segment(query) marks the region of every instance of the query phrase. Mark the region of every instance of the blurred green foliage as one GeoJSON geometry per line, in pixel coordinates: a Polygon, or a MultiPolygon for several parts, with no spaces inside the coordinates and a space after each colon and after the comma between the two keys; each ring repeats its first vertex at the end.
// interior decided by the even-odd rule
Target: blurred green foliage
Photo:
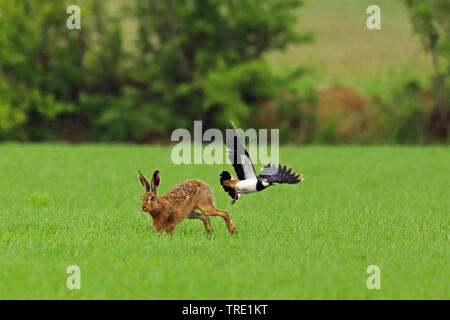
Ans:
{"type": "Polygon", "coordinates": [[[434,75],[432,81],[433,108],[430,114],[429,120],[425,128],[428,140],[443,140],[448,139],[449,134],[450,112],[450,1],[446,0],[403,0],[410,11],[410,16],[415,32],[420,36],[425,50],[430,53],[432,59],[434,70],[434,75]]]}
{"type": "Polygon", "coordinates": [[[162,136],[167,136],[167,132],[179,127],[190,127],[194,119],[203,119],[205,127],[222,127],[232,118],[244,125],[257,113],[259,102],[269,99],[277,100],[284,89],[281,80],[275,76],[262,56],[267,50],[280,49],[291,43],[299,43],[308,40],[308,34],[300,35],[294,31],[296,20],[295,10],[302,4],[300,0],[239,1],[201,0],[179,1],[137,1],[110,11],[110,1],[82,1],[82,30],[68,30],[65,23],[68,16],[65,11],[69,1],[16,1],[0,0],[0,137],[4,139],[35,140],[57,139],[115,141],[146,141],[162,136]],[[133,20],[137,36],[132,47],[124,45],[124,37],[133,27],[122,22],[133,20]]]}
{"type": "Polygon", "coordinates": [[[436,73],[445,72],[450,72],[450,23],[449,19],[450,13],[450,2],[446,0],[403,0],[410,12],[411,19],[415,32],[420,35],[423,45],[427,51],[431,52],[436,73]]]}
{"type": "Polygon", "coordinates": [[[282,142],[305,143],[428,142],[448,139],[449,107],[449,15],[448,0],[427,1],[401,0],[410,8],[412,24],[435,61],[435,73],[432,89],[423,88],[413,79],[390,89],[392,97],[365,97],[351,88],[334,87],[322,88],[308,77],[308,73],[295,67],[281,73],[275,73],[268,62],[267,53],[285,50],[288,45],[306,43],[312,39],[310,32],[297,32],[298,9],[302,7],[302,0],[243,0],[239,1],[203,0],[153,0],[115,1],[0,0],[0,140],[35,141],[100,141],[167,142],[170,131],[180,127],[191,128],[194,120],[203,120],[203,128],[224,128],[230,119],[240,126],[279,128],[282,142]],[[81,8],[81,30],[67,30],[67,5],[79,4],[81,8]]]}
{"type": "Polygon", "coordinates": [[[387,101],[380,97],[375,97],[376,104],[380,109],[378,121],[383,124],[382,129],[378,134],[385,136],[388,142],[405,144],[420,143],[425,142],[425,130],[428,117],[428,113],[421,102],[422,98],[419,84],[412,80],[394,93],[394,98],[387,101]]]}

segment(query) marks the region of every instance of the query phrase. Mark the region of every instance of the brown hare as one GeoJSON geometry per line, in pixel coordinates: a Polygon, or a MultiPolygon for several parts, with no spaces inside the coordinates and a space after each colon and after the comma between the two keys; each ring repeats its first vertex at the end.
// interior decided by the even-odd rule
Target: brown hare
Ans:
{"type": "Polygon", "coordinates": [[[206,230],[209,235],[213,232],[208,216],[222,216],[231,235],[235,234],[236,230],[227,211],[218,209],[215,206],[211,188],[205,183],[199,180],[192,179],[181,182],[162,196],[157,196],[157,189],[160,183],[160,174],[157,169],[154,173],[150,184],[139,170],[139,178],[146,191],[143,197],[143,201],[140,209],[150,214],[153,220],[153,227],[158,232],[166,231],[167,233],[172,234],[176,225],[186,218],[191,219],[199,219],[203,221],[206,230]],[[202,213],[195,212],[195,209],[199,209],[202,213]]]}

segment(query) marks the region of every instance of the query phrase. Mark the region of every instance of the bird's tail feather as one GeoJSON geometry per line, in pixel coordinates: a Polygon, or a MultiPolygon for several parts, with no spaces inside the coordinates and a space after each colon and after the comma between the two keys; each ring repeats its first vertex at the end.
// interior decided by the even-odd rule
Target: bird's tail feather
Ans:
{"type": "Polygon", "coordinates": [[[235,193],[236,191],[232,188],[224,184],[224,181],[229,180],[230,180],[233,178],[229,172],[225,170],[221,172],[220,177],[220,183],[223,188],[229,195],[232,199],[234,199],[236,194],[235,193]]]}

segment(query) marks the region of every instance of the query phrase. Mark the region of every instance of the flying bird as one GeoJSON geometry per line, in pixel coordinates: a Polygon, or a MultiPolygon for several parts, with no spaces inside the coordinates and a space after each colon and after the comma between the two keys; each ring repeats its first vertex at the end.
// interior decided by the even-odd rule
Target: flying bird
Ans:
{"type": "Polygon", "coordinates": [[[259,175],[257,176],[250,157],[244,146],[240,141],[234,129],[228,130],[230,134],[226,135],[225,141],[228,151],[228,155],[238,178],[234,178],[227,170],[222,171],[220,175],[220,184],[233,200],[230,204],[234,204],[239,198],[241,194],[247,194],[261,191],[277,183],[284,184],[296,184],[304,180],[303,174],[299,175],[291,169],[287,170],[286,166],[267,165],[261,170],[259,175]]]}

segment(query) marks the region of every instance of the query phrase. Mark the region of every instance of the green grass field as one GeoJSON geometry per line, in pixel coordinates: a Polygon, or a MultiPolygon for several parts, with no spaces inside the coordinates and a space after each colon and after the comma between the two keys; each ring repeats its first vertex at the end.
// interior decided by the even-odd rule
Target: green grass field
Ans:
{"type": "Polygon", "coordinates": [[[172,165],[169,147],[88,145],[82,146],[0,144],[0,299],[57,299],[131,299],[376,299],[449,298],[449,211],[450,149],[446,147],[282,147],[280,161],[303,172],[307,179],[299,185],[274,187],[263,192],[243,197],[233,207],[218,183],[218,173],[229,165],[172,165]],[[173,237],[155,234],[152,230],[150,217],[139,210],[143,190],[137,178],[138,168],[150,177],[154,169],[161,169],[161,194],[183,179],[198,178],[211,185],[218,207],[229,211],[238,232],[234,238],[229,236],[222,218],[212,217],[211,222],[215,232],[211,239],[206,237],[201,220],[185,220],[177,227],[173,237]],[[66,285],[66,267],[77,264],[81,269],[82,290],[67,290],[66,285]],[[368,265],[378,265],[381,269],[381,290],[367,290],[368,265]]]}

